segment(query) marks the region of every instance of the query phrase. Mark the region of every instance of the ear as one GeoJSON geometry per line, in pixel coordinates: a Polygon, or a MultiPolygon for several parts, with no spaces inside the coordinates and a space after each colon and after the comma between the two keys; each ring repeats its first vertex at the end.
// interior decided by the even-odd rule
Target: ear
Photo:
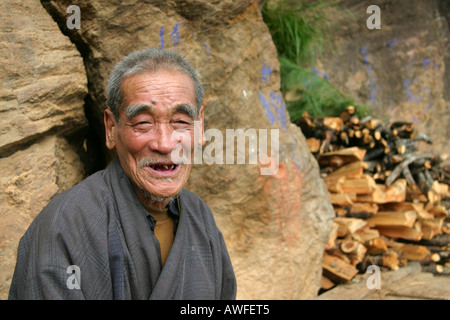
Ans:
{"type": "Polygon", "coordinates": [[[199,140],[197,143],[202,146],[206,143],[206,139],[204,133],[204,120],[203,105],[201,105],[199,113],[198,122],[199,120],[200,132],[199,140]]]}
{"type": "Polygon", "coordinates": [[[106,145],[108,149],[113,150],[115,147],[115,133],[118,128],[117,129],[118,124],[117,123],[114,115],[110,109],[105,109],[104,114],[104,120],[106,139],[106,145]]]}

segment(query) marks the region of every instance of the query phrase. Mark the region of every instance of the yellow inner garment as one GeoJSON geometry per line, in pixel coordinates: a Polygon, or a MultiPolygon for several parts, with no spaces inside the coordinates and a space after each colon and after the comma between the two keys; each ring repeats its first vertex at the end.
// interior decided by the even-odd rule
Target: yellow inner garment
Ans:
{"type": "Polygon", "coordinates": [[[149,212],[156,220],[156,224],[154,229],[154,233],[159,242],[160,246],[161,254],[162,265],[164,266],[166,260],[172,246],[174,239],[174,232],[173,234],[174,223],[173,219],[168,215],[168,209],[160,210],[162,211],[149,212]]]}

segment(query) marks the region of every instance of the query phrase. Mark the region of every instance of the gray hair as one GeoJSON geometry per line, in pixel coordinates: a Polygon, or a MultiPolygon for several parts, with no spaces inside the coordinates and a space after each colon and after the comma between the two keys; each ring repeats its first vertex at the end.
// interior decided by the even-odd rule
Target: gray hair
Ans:
{"type": "Polygon", "coordinates": [[[107,101],[109,109],[112,111],[117,121],[119,120],[121,108],[123,107],[123,94],[121,86],[124,79],[129,76],[143,74],[141,73],[151,72],[166,68],[172,70],[176,70],[184,72],[192,79],[194,86],[198,116],[199,112],[204,96],[204,89],[200,81],[198,72],[190,66],[188,62],[176,53],[171,51],[157,48],[149,48],[142,50],[133,52],[126,56],[123,60],[116,64],[111,72],[107,87],[107,101]]]}

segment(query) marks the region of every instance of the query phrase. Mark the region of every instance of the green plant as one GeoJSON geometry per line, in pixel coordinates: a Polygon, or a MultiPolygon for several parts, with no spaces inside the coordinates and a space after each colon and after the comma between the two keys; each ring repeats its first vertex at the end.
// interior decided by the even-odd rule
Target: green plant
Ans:
{"type": "MultiPolygon", "coordinates": [[[[305,111],[314,116],[336,116],[349,105],[356,105],[353,100],[339,92],[328,80],[317,75],[311,69],[315,61],[316,56],[320,55],[324,43],[328,38],[329,21],[324,14],[324,8],[337,5],[332,1],[304,1],[280,0],[275,2],[271,1],[266,1],[262,9],[263,18],[268,27],[277,50],[280,63],[281,87],[292,123],[297,122],[305,111]]],[[[358,114],[363,115],[368,114],[368,108],[364,106],[357,106],[358,114]]]]}
{"type": "MultiPolygon", "coordinates": [[[[355,101],[344,95],[331,84],[328,80],[317,75],[312,71],[303,68],[286,58],[282,57],[280,59],[281,71],[283,79],[282,84],[282,90],[285,98],[288,111],[292,122],[297,122],[301,117],[303,112],[307,112],[311,115],[316,116],[338,116],[347,106],[351,105],[355,106],[355,101]]],[[[358,115],[363,116],[370,114],[367,106],[361,105],[357,105],[358,115]]]]}
{"type": "Polygon", "coordinates": [[[263,18],[270,31],[277,50],[280,57],[285,57],[295,63],[300,63],[311,62],[314,58],[316,54],[316,50],[320,50],[324,36],[326,35],[327,21],[322,9],[330,4],[320,1],[309,2],[305,1],[279,0],[278,1],[266,1],[262,9],[263,18]]]}

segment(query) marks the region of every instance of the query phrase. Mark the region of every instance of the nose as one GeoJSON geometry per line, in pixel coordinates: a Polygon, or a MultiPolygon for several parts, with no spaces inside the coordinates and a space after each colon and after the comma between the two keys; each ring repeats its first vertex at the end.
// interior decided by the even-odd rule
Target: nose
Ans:
{"type": "Polygon", "coordinates": [[[149,148],[154,152],[161,153],[159,154],[167,155],[171,153],[173,149],[177,146],[178,142],[172,136],[173,130],[170,125],[166,124],[159,124],[155,129],[155,133],[153,137],[149,142],[149,148]]]}

